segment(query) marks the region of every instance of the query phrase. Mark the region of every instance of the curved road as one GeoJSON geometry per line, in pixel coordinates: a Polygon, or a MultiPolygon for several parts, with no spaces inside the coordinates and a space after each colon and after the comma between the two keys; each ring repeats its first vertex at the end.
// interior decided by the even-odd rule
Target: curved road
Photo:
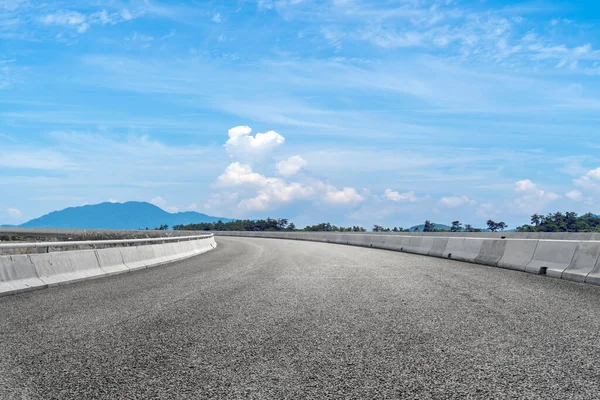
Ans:
{"type": "Polygon", "coordinates": [[[200,398],[508,398],[596,398],[600,392],[600,288],[506,270],[394,252],[328,244],[280,240],[217,237],[219,248],[197,258],[143,271],[0,299],[0,398],[105,399],[200,398]]]}

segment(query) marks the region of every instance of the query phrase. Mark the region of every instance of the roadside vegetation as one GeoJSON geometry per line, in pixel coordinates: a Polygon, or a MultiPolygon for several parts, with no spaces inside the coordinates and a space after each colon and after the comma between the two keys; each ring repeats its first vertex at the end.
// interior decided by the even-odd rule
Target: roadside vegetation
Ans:
{"type": "MultiPolygon", "coordinates": [[[[174,230],[213,231],[303,231],[336,232],[368,232],[363,226],[353,226],[349,227],[337,226],[327,222],[299,228],[287,219],[276,219],[268,218],[256,220],[238,220],[227,222],[204,223],[172,226],[174,230]]],[[[589,213],[580,216],[573,212],[555,212],[545,216],[534,214],[531,218],[531,223],[516,227],[515,231],[520,232],[600,232],[600,216],[589,213]]],[[[457,220],[452,222],[450,226],[444,225],[437,225],[428,219],[424,224],[406,229],[402,227],[384,227],[376,224],[371,228],[371,232],[412,232],[416,231],[431,232],[491,232],[504,231],[508,229],[508,225],[504,221],[497,222],[490,219],[486,222],[487,228],[475,228],[469,224],[464,224],[457,220]]],[[[168,229],[167,225],[155,229],[168,229]]]]}

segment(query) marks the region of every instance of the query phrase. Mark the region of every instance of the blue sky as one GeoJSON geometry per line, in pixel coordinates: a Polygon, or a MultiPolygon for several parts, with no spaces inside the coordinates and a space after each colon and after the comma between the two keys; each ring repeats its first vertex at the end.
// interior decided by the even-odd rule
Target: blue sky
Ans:
{"type": "Polygon", "coordinates": [[[132,1],[39,2],[32,0],[0,0],[0,223],[20,223],[56,209],[106,201],[148,200],[169,211],[193,210],[223,217],[288,217],[300,225],[325,221],[348,225],[410,226],[428,219],[444,224],[456,219],[481,227],[488,218],[506,221],[511,227],[528,222],[530,214],[554,211],[600,212],[600,5],[595,1],[560,1],[347,0],[132,1]]]}

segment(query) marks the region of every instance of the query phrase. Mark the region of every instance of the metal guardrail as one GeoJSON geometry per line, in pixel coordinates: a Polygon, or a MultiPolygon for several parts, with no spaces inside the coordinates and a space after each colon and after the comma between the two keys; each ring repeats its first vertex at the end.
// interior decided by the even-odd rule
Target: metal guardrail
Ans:
{"type": "Polygon", "coordinates": [[[50,247],[65,247],[88,246],[107,245],[145,243],[154,242],[163,242],[186,241],[213,237],[213,234],[208,234],[206,235],[186,236],[154,238],[132,239],[110,240],[73,241],[53,242],[16,243],[0,243],[0,250],[5,249],[21,249],[25,248],[46,249],[46,253],[50,247]]]}

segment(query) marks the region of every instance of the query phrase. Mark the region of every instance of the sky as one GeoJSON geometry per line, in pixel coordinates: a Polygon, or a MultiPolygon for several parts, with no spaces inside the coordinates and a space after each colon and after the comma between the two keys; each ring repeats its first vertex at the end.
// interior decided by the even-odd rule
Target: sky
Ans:
{"type": "Polygon", "coordinates": [[[228,218],[286,217],[300,226],[327,221],[341,225],[408,227],[428,220],[447,224],[454,220],[480,227],[489,219],[507,222],[510,228],[529,222],[531,214],[561,211],[600,212],[600,4],[596,1],[409,0],[365,0],[87,1],[0,0],[0,223],[18,224],[57,209],[101,202],[148,201],[170,212],[191,210],[228,218]]]}

